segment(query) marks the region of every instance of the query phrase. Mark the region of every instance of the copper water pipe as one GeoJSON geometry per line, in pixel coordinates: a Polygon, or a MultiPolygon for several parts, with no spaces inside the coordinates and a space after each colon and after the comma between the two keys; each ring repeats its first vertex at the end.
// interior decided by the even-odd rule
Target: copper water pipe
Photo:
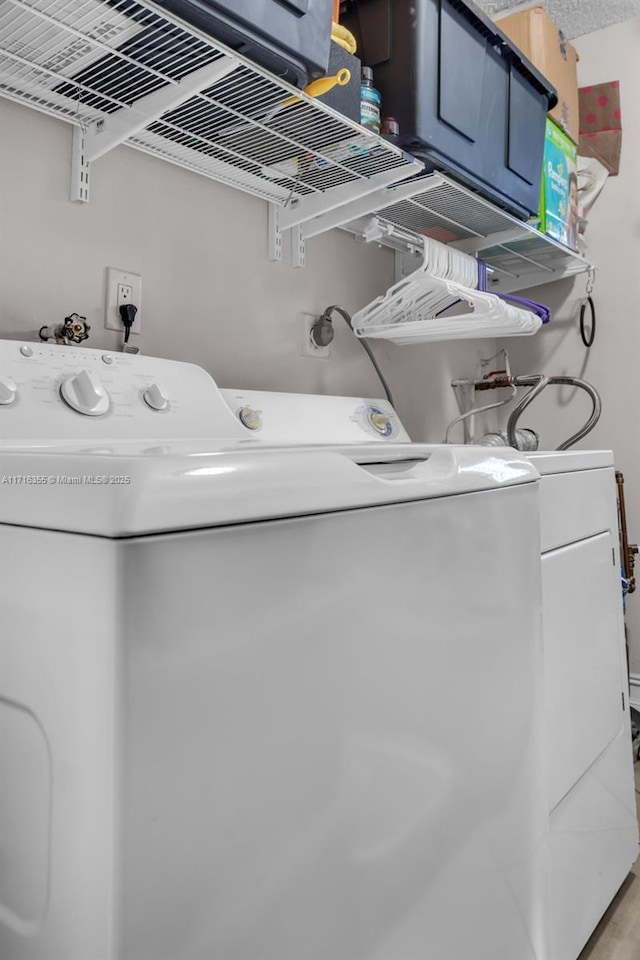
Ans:
{"type": "Polygon", "coordinates": [[[638,546],[634,544],[629,544],[626,519],[626,515],[624,491],[624,477],[621,471],[616,471],[615,475],[616,479],[618,495],[618,507],[621,547],[621,558],[623,573],[628,585],[627,592],[630,594],[634,592],[636,588],[636,583],[634,574],[635,558],[639,550],[638,546]]]}

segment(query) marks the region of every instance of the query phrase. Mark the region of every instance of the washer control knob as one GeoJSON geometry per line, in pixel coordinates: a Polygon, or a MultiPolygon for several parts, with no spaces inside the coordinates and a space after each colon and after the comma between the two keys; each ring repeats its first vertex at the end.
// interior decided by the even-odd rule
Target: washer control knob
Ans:
{"type": "Polygon", "coordinates": [[[143,391],[143,398],[147,405],[154,410],[159,411],[168,409],[169,405],[169,398],[163,388],[158,383],[154,383],[143,391]]]}
{"type": "Polygon", "coordinates": [[[14,403],[18,396],[18,388],[14,381],[10,378],[0,379],[0,405],[10,405],[14,403]]]}
{"type": "Polygon", "coordinates": [[[28,358],[33,356],[33,348],[27,345],[22,345],[20,348],[21,355],[28,358]]]}
{"type": "Polygon", "coordinates": [[[392,423],[388,415],[376,407],[370,407],[367,413],[367,419],[372,428],[380,435],[386,437],[392,436],[393,428],[392,423]]]}
{"type": "Polygon", "coordinates": [[[107,412],[110,406],[109,395],[101,383],[90,371],[83,369],[78,373],[71,376],[64,381],[61,386],[61,394],[63,399],[71,408],[84,415],[93,416],[100,416],[107,412]]]}
{"type": "Polygon", "coordinates": [[[251,430],[259,430],[262,426],[261,411],[252,408],[247,406],[248,407],[242,407],[238,412],[238,417],[244,426],[251,430]]]}

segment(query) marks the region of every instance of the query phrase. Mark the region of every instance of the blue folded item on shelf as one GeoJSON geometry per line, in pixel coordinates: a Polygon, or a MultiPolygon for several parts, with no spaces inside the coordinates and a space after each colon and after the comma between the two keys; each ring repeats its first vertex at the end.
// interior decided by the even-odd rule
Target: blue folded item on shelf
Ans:
{"type": "MultiPolygon", "coordinates": [[[[532,300],[512,294],[503,293],[495,291],[491,291],[497,296],[502,299],[529,310],[541,319],[543,324],[547,324],[551,318],[551,311],[547,306],[532,300]]],[[[487,292],[487,288],[488,270],[486,262],[480,258],[477,258],[478,268],[478,290],[487,292]]]]}
{"type": "Polygon", "coordinates": [[[482,291],[487,291],[487,274],[488,274],[486,262],[480,258],[477,258],[478,270],[478,281],[477,288],[482,291]]]}
{"type": "Polygon", "coordinates": [[[540,318],[543,324],[547,324],[551,318],[551,312],[548,307],[535,301],[522,297],[511,294],[501,293],[496,293],[497,296],[504,300],[528,309],[540,318]]]}

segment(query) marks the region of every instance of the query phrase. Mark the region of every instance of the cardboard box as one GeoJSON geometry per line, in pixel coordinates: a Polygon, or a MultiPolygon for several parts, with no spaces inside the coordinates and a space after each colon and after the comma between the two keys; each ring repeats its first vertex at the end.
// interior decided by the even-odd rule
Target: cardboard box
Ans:
{"type": "Polygon", "coordinates": [[[579,152],[581,156],[593,157],[605,166],[611,176],[618,175],[622,137],[622,132],[619,81],[612,81],[579,89],[580,125],[579,152]]]}
{"type": "Polygon", "coordinates": [[[578,249],[578,221],[577,148],[572,139],[551,120],[547,118],[545,136],[544,159],[541,192],[540,215],[540,230],[557,241],[573,249],[578,249]]]}
{"type": "Polygon", "coordinates": [[[549,114],[577,145],[580,133],[577,70],[578,56],[573,46],[566,41],[562,33],[541,7],[535,7],[496,20],[499,27],[556,89],[559,103],[549,114]]]}

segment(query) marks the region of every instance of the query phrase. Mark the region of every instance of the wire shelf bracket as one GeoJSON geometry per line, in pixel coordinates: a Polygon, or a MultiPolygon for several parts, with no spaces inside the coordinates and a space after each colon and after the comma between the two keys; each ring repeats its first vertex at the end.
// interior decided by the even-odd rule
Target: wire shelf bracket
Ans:
{"type": "MultiPolygon", "coordinates": [[[[409,182],[398,185],[398,181],[407,179],[407,169],[380,172],[365,180],[336,187],[329,193],[298,200],[294,199],[277,208],[277,214],[271,213],[269,219],[269,259],[281,259],[282,233],[290,230],[292,238],[292,262],[295,267],[305,266],[305,240],[351,221],[363,211],[370,212],[387,203],[394,203],[398,194],[389,199],[388,188],[395,185],[398,190],[404,188],[409,195],[417,189],[409,182]]],[[[412,176],[422,171],[424,165],[419,161],[414,161],[408,168],[412,176]]]]}
{"type": "Polygon", "coordinates": [[[237,58],[226,56],[188,75],[174,86],[166,86],[138,100],[130,107],[121,110],[91,124],[87,133],[87,160],[91,162],[115,147],[123,143],[130,137],[144,129],[167,112],[175,108],[206,88],[228,75],[239,66],[237,58]]]}
{"type": "Polygon", "coordinates": [[[291,233],[292,255],[292,263],[295,268],[303,268],[306,264],[306,246],[304,234],[301,225],[293,226],[291,233]]]}
{"type": "MultiPolygon", "coordinates": [[[[281,223],[281,216],[282,208],[271,202],[268,207],[268,260],[278,262],[282,261],[283,239],[283,233],[281,223]]],[[[303,268],[306,264],[306,247],[305,238],[302,227],[298,224],[293,226],[290,230],[291,242],[291,260],[294,268],[303,268]]]]}
{"type": "Polygon", "coordinates": [[[424,169],[421,161],[416,161],[413,177],[400,183],[395,179],[381,175],[370,182],[371,189],[363,190],[356,198],[352,195],[344,205],[336,205],[331,209],[323,211],[314,216],[309,214],[309,204],[306,208],[305,236],[310,237],[340,226],[364,216],[378,212],[402,199],[412,197],[418,190],[422,192],[439,186],[444,180],[437,174],[430,175],[429,184],[425,188],[424,181],[419,188],[416,184],[416,176],[424,169]]]}
{"type": "MultiPolygon", "coordinates": [[[[360,200],[366,198],[365,206],[372,210],[377,209],[387,188],[416,175],[424,169],[422,162],[408,157],[408,165],[400,170],[394,169],[376,173],[356,184],[345,184],[334,188],[329,196],[315,196],[307,198],[304,202],[294,202],[284,208],[282,214],[282,228],[287,229],[299,224],[306,224],[305,235],[312,236],[347,222],[358,214],[353,211],[358,208],[360,200]]],[[[415,191],[415,187],[410,187],[409,192],[415,191]]]]}
{"type": "Polygon", "coordinates": [[[76,134],[78,127],[74,128],[71,189],[71,201],[89,202],[88,182],[89,176],[89,164],[145,129],[169,111],[178,107],[197,94],[233,72],[239,65],[238,58],[226,56],[189,74],[177,84],[163,87],[138,100],[131,106],[92,122],[83,127],[81,137],[76,134]]]}
{"type": "Polygon", "coordinates": [[[273,262],[280,262],[282,259],[283,237],[280,225],[280,207],[274,203],[268,203],[268,259],[273,262]]]}
{"type": "Polygon", "coordinates": [[[71,158],[71,172],[70,195],[71,200],[75,202],[87,203],[89,201],[90,167],[89,163],[86,159],[85,148],[85,128],[78,126],[74,126],[73,131],[72,153],[71,158]]]}

